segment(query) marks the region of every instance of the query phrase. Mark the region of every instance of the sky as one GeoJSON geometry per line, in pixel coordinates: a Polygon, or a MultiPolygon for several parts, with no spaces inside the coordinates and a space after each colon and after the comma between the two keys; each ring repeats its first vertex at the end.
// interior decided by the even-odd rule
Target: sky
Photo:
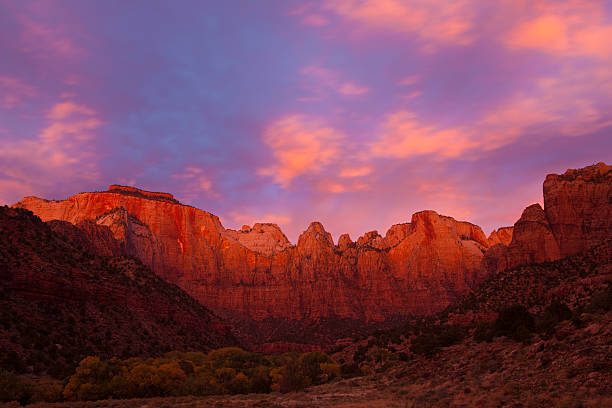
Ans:
{"type": "Polygon", "coordinates": [[[226,229],[259,222],[277,222],[293,243],[312,221],[320,221],[335,239],[347,232],[355,240],[369,230],[377,230],[383,235],[392,224],[408,222],[414,212],[427,209],[480,225],[487,234],[494,228],[513,224],[527,205],[541,201],[544,175],[612,160],[612,3],[608,1],[520,0],[422,0],[236,1],[0,0],[0,204],[13,204],[28,195],[60,200],[80,192],[105,190],[113,183],[172,193],[178,200],[218,215],[226,229]]]}

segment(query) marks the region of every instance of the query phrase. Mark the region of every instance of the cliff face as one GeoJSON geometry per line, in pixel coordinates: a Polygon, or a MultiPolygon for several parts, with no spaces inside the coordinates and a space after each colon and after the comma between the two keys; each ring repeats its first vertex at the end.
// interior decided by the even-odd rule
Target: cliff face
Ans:
{"type": "Polygon", "coordinates": [[[60,220],[44,223],[30,212],[20,209],[0,207],[0,309],[4,316],[13,316],[13,324],[5,324],[0,331],[0,361],[6,361],[7,353],[15,353],[26,361],[40,355],[42,349],[35,344],[52,345],[54,359],[38,361],[34,368],[35,372],[46,372],[62,378],[71,373],[80,360],[88,355],[98,355],[105,358],[160,355],[169,350],[204,350],[237,344],[237,341],[226,324],[183,291],[161,279],[143,264],[131,259],[116,256],[113,252],[122,253],[121,245],[114,240],[108,227],[98,225],[91,221],[80,221],[76,226],[60,220]],[[34,332],[38,342],[22,340],[33,337],[34,332]]]}
{"type": "Polygon", "coordinates": [[[264,223],[255,223],[252,228],[246,225],[239,231],[227,229],[223,232],[223,235],[240,243],[240,244],[253,251],[268,256],[270,256],[292,246],[284,234],[276,224],[264,223]]]}
{"type": "Polygon", "coordinates": [[[410,223],[393,225],[383,237],[376,231],[368,232],[354,241],[346,234],[339,237],[337,246],[320,223],[312,223],[293,246],[275,224],[259,224],[236,231],[224,228],[217,217],[204,211],[178,203],[170,194],[145,192],[131,187],[112,186],[107,192],[79,194],[62,201],[49,201],[29,196],[15,206],[30,209],[44,220],[61,220],[76,224],[88,222],[108,227],[125,252],[140,259],[162,277],[184,289],[202,304],[225,316],[261,320],[269,318],[312,319],[355,319],[381,321],[396,315],[428,313],[440,310],[492,274],[517,265],[555,260],[588,248],[612,235],[612,168],[602,163],[579,170],[570,170],[561,176],[549,175],[544,185],[544,209],[538,204],[528,207],[513,227],[500,228],[487,238],[479,227],[428,211],[414,213],[410,223]]]}
{"type": "Polygon", "coordinates": [[[514,227],[502,227],[498,229],[493,231],[492,231],[488,238],[488,242],[489,246],[497,245],[498,244],[502,244],[508,246],[512,240],[513,232],[514,227]]]}
{"type": "Polygon", "coordinates": [[[44,220],[61,220],[73,223],[91,222],[108,227],[127,254],[139,258],[163,278],[182,287],[204,305],[226,316],[246,316],[260,320],[267,318],[315,319],[322,318],[350,318],[382,321],[390,316],[409,313],[426,313],[440,310],[483,278],[479,265],[489,241],[479,227],[428,211],[415,214],[410,223],[394,225],[383,238],[375,230],[353,242],[348,235],[341,236],[336,247],[331,236],[320,223],[312,223],[293,247],[275,224],[259,224],[237,231],[224,229],[215,215],[179,203],[169,194],[147,192],[136,189],[113,186],[107,192],[79,194],[62,201],[49,201],[29,196],[15,206],[29,209],[44,220]]]}
{"type": "MultiPolygon", "coordinates": [[[[582,252],[612,237],[612,166],[601,163],[581,169],[567,171],[562,175],[551,174],[547,176],[543,186],[544,209],[538,204],[531,205],[525,209],[521,217],[514,226],[511,241],[508,245],[500,237],[500,243],[492,246],[485,254],[482,268],[492,274],[518,265],[556,260],[582,252]]],[[[493,245],[499,234],[494,232],[488,240],[493,245]]]]}
{"type": "Polygon", "coordinates": [[[545,212],[553,233],[557,240],[562,257],[573,255],[589,248],[612,236],[612,166],[601,163],[578,170],[568,170],[562,175],[551,174],[547,176],[543,186],[545,212]]]}

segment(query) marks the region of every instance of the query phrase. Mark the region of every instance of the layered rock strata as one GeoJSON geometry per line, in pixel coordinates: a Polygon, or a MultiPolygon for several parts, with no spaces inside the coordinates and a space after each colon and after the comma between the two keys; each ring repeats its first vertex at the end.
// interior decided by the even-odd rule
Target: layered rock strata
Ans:
{"type": "Polygon", "coordinates": [[[410,313],[429,313],[443,308],[482,279],[480,265],[483,254],[489,243],[480,227],[429,211],[414,214],[411,222],[392,226],[383,238],[375,230],[353,242],[348,235],[341,236],[337,246],[320,223],[312,223],[293,247],[275,224],[259,224],[236,231],[223,228],[217,216],[179,203],[171,196],[112,185],[108,192],[79,194],[62,201],[50,201],[32,197],[25,198],[17,206],[29,209],[46,221],[61,220],[73,223],[93,222],[108,227],[127,253],[140,259],[166,280],[177,284],[206,306],[227,316],[246,316],[257,319],[274,318],[308,319],[327,318],[348,318],[380,321],[392,316],[410,313]]]}
{"type": "Polygon", "coordinates": [[[526,208],[521,217],[514,226],[510,243],[506,244],[500,236],[499,232],[491,234],[489,241],[492,247],[485,253],[482,269],[492,274],[518,265],[556,260],[582,252],[612,237],[612,167],[601,162],[595,165],[576,170],[570,169],[561,175],[551,174],[546,177],[543,187],[544,209],[537,203],[526,208]],[[501,243],[493,245],[498,238],[501,243]]]}

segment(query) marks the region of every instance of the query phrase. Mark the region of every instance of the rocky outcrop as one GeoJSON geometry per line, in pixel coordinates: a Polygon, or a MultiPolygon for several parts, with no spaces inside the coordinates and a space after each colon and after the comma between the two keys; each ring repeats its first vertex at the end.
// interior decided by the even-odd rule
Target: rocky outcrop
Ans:
{"type": "Polygon", "coordinates": [[[569,256],[583,251],[595,245],[612,236],[612,167],[602,163],[577,170],[568,170],[562,175],[551,174],[547,176],[543,186],[544,196],[544,206],[547,218],[559,246],[561,257],[569,256]]]}
{"type": "Polygon", "coordinates": [[[509,245],[499,244],[493,246],[487,251],[483,260],[483,266],[489,273],[495,273],[517,265],[528,264],[552,261],[560,258],[560,251],[545,214],[540,204],[533,204],[525,209],[513,229],[513,238],[509,245]]]}
{"type": "Polygon", "coordinates": [[[107,192],[82,193],[62,201],[49,201],[29,196],[15,206],[31,209],[44,220],[62,220],[77,224],[86,220],[108,228],[129,255],[137,257],[165,279],[180,286],[204,305],[225,316],[231,317],[308,319],[335,318],[381,321],[392,316],[436,311],[443,308],[482,279],[479,266],[488,242],[480,227],[427,211],[415,214],[410,223],[393,225],[383,237],[375,231],[366,234],[355,243],[345,234],[335,246],[331,236],[319,222],[312,223],[293,247],[275,224],[256,224],[238,231],[226,230],[215,215],[179,203],[169,195],[145,192],[137,189],[112,186],[107,192]]]}
{"type": "Polygon", "coordinates": [[[499,244],[504,244],[502,245],[508,246],[512,240],[513,232],[513,227],[511,226],[509,227],[502,227],[496,230],[493,230],[487,239],[489,247],[499,244]]]}
{"type": "Polygon", "coordinates": [[[547,176],[543,186],[544,208],[537,204],[527,207],[513,229],[511,242],[506,246],[499,232],[492,234],[489,240],[492,245],[499,238],[500,244],[490,246],[483,259],[483,270],[489,273],[496,273],[502,270],[524,264],[552,261],[582,252],[612,237],[612,167],[601,163],[581,169],[567,171],[562,175],[551,174],[547,176]]]}
{"type": "Polygon", "coordinates": [[[156,270],[161,270],[164,266],[164,261],[162,257],[162,246],[160,241],[147,225],[134,216],[128,213],[124,207],[117,207],[112,210],[97,217],[94,222],[98,225],[106,227],[112,232],[113,236],[121,245],[125,253],[139,259],[147,265],[156,270]]]}
{"type": "Polygon", "coordinates": [[[338,249],[342,252],[346,251],[346,250],[355,246],[355,244],[351,239],[349,235],[350,234],[343,234],[339,237],[338,242],[338,249]]]}
{"type": "Polygon", "coordinates": [[[53,220],[48,222],[49,227],[55,232],[63,237],[65,241],[70,243],[74,247],[87,252],[103,256],[123,256],[127,255],[121,243],[115,239],[112,232],[108,227],[99,225],[95,222],[91,220],[87,220],[81,221],[75,225],[65,221],[53,220]]]}
{"type": "Polygon", "coordinates": [[[292,246],[288,239],[280,229],[278,225],[270,223],[255,223],[252,228],[246,225],[239,231],[227,229],[223,232],[224,236],[232,239],[251,250],[267,256],[271,256],[292,246]]]}

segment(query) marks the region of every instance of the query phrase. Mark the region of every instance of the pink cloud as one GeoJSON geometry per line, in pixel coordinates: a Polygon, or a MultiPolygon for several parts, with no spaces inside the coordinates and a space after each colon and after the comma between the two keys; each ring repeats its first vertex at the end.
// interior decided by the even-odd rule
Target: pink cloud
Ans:
{"type": "Polygon", "coordinates": [[[607,24],[605,20],[605,13],[602,2],[597,1],[593,2],[557,1],[555,2],[544,2],[538,6],[534,7],[533,16],[518,22],[505,36],[504,41],[508,47],[518,49],[526,48],[564,56],[589,56],[609,59],[612,58],[612,45],[609,39],[612,38],[612,24],[607,24]]]}
{"type": "Polygon", "coordinates": [[[344,138],[343,134],[328,126],[319,119],[303,115],[291,115],[273,122],[265,131],[263,139],[265,144],[271,149],[276,161],[273,165],[258,170],[259,174],[269,176],[284,187],[288,187],[294,177],[304,174],[318,173],[341,154],[340,143],[344,138]]]}
{"type": "Polygon", "coordinates": [[[414,85],[419,82],[420,77],[417,75],[411,75],[401,79],[398,83],[399,86],[410,86],[414,85]]]}
{"type": "MultiPolygon", "coordinates": [[[[98,129],[102,122],[94,110],[84,108],[68,117],[50,115],[48,123],[40,132],[37,137],[31,139],[15,137],[5,142],[0,152],[0,172],[3,176],[0,185],[1,189],[16,185],[27,186],[28,192],[40,190],[57,181],[65,182],[79,180],[95,183],[99,177],[97,165],[97,154],[94,144],[98,135],[98,129]]],[[[55,104],[48,112],[62,111],[60,104],[55,104]]],[[[14,190],[2,194],[14,196],[14,190]]]]}
{"type": "Polygon", "coordinates": [[[37,94],[35,88],[30,85],[23,82],[18,78],[6,76],[0,76],[0,105],[5,108],[13,108],[23,106],[26,101],[36,96],[37,94]]]}
{"type": "Polygon", "coordinates": [[[329,23],[328,19],[323,16],[319,14],[308,14],[302,18],[302,22],[307,25],[317,27],[324,26],[328,24],[329,23]]]}
{"type": "Polygon", "coordinates": [[[199,167],[187,167],[182,172],[173,174],[171,178],[184,181],[180,188],[183,190],[181,197],[186,200],[191,201],[197,198],[203,192],[209,197],[217,199],[221,197],[221,196],[218,192],[214,190],[212,181],[206,171],[199,167]]]}
{"type": "Polygon", "coordinates": [[[358,24],[357,29],[364,28],[370,28],[382,30],[388,30],[410,35],[420,39],[427,51],[440,44],[450,44],[465,45],[473,42],[469,32],[473,28],[474,8],[470,1],[458,1],[450,2],[441,0],[422,2],[413,2],[397,0],[332,0],[324,4],[324,8],[351,22],[358,24]]]}
{"type": "Polygon", "coordinates": [[[341,169],[339,175],[340,177],[345,178],[362,177],[371,174],[373,169],[369,166],[362,166],[358,167],[346,167],[341,169]]]}
{"type": "Polygon", "coordinates": [[[338,92],[344,95],[360,95],[367,94],[370,90],[366,87],[364,87],[354,83],[346,82],[347,83],[343,83],[338,89],[338,92]]]}
{"type": "Polygon", "coordinates": [[[324,178],[326,179],[319,180],[316,185],[317,190],[321,192],[336,194],[339,193],[352,192],[366,190],[370,188],[369,184],[359,181],[348,181],[344,180],[340,181],[335,181],[330,178],[324,178]]]}
{"type": "Polygon", "coordinates": [[[95,114],[94,110],[82,105],[79,105],[71,101],[56,103],[50,110],[47,114],[48,119],[64,119],[75,114],[80,114],[90,116],[95,114]]]}
{"type": "Polygon", "coordinates": [[[612,124],[608,117],[608,107],[597,103],[597,99],[594,95],[612,95],[612,72],[606,66],[576,67],[567,64],[558,74],[536,79],[530,93],[518,92],[488,113],[476,124],[489,140],[491,148],[511,142],[530,128],[540,127],[544,126],[558,134],[570,137],[578,137],[598,130],[612,124]]]}
{"type": "Polygon", "coordinates": [[[365,95],[371,90],[367,87],[352,81],[345,81],[339,72],[325,68],[319,65],[310,65],[301,69],[300,73],[309,81],[304,85],[314,96],[304,97],[299,100],[306,101],[321,100],[327,92],[331,92],[351,97],[365,95]]]}
{"type": "Polygon", "coordinates": [[[21,24],[23,28],[21,38],[24,51],[36,53],[40,55],[45,55],[51,53],[65,57],[74,57],[83,53],[83,50],[75,44],[71,38],[60,25],[51,25],[36,20],[36,16],[40,14],[40,11],[33,11],[28,14],[20,14],[17,19],[21,24]]]}
{"type": "Polygon", "coordinates": [[[370,147],[372,156],[399,158],[404,158],[427,154],[436,154],[440,158],[457,157],[469,149],[479,146],[479,142],[475,140],[471,134],[460,128],[441,128],[421,122],[414,113],[407,111],[399,111],[386,116],[379,133],[378,138],[370,147]]]}

